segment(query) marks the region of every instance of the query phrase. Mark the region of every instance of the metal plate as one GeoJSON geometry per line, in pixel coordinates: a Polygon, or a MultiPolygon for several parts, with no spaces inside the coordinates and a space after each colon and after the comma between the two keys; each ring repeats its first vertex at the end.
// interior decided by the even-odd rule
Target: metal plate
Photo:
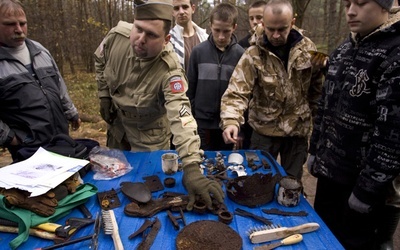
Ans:
{"type": "Polygon", "coordinates": [[[153,175],[151,176],[143,177],[143,178],[145,181],[145,183],[152,193],[153,192],[159,191],[164,189],[164,187],[160,179],[157,175],[153,175]]]}

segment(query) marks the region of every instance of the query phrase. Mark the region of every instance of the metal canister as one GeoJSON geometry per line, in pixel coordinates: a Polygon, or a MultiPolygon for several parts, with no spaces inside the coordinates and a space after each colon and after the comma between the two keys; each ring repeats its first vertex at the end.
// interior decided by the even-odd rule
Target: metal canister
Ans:
{"type": "Polygon", "coordinates": [[[293,207],[298,205],[303,191],[303,186],[301,180],[298,179],[294,177],[289,176],[285,176],[279,181],[278,186],[279,184],[278,191],[277,200],[279,204],[288,207],[293,207]]]}

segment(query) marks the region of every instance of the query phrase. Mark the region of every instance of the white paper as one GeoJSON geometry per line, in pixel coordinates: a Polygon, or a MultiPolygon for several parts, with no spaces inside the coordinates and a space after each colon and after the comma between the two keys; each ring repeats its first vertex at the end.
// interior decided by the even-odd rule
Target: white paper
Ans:
{"type": "Polygon", "coordinates": [[[35,154],[26,160],[0,168],[0,186],[7,189],[12,188],[17,188],[31,192],[31,197],[40,195],[45,193],[51,189],[54,188],[78,171],[90,162],[86,160],[73,158],[64,156],[47,151],[40,147],[35,153],[35,154]]]}

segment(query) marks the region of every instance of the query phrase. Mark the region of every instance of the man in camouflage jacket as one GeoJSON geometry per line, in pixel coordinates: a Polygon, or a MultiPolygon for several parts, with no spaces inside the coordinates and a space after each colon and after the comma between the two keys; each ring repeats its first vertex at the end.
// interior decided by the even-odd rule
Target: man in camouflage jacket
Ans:
{"type": "Polygon", "coordinates": [[[281,157],[281,162],[288,175],[302,178],[302,166],[307,159],[308,141],[312,125],[312,115],[316,108],[316,102],[319,97],[323,79],[323,75],[319,70],[313,69],[308,51],[317,49],[314,43],[300,33],[294,26],[293,10],[291,4],[284,0],[278,1],[270,1],[266,6],[264,13],[264,25],[260,26],[252,38],[253,45],[246,50],[235,69],[231,78],[228,88],[222,97],[221,106],[221,127],[224,131],[223,135],[226,143],[235,143],[240,125],[244,123],[243,113],[249,106],[249,124],[254,129],[251,141],[251,148],[269,151],[275,158],[279,153],[281,157]]]}

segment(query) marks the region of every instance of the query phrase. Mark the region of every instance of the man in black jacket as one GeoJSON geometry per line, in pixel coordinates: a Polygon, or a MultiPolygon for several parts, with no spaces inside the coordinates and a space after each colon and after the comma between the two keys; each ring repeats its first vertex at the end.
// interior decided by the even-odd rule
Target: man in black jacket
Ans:
{"type": "Polygon", "coordinates": [[[346,15],[351,34],[330,56],[329,65],[310,144],[309,170],[318,180],[314,208],[346,249],[393,249],[392,237],[400,218],[400,114],[399,110],[400,104],[400,12],[388,14],[394,0],[380,0],[370,1],[344,0],[346,15]]]}

